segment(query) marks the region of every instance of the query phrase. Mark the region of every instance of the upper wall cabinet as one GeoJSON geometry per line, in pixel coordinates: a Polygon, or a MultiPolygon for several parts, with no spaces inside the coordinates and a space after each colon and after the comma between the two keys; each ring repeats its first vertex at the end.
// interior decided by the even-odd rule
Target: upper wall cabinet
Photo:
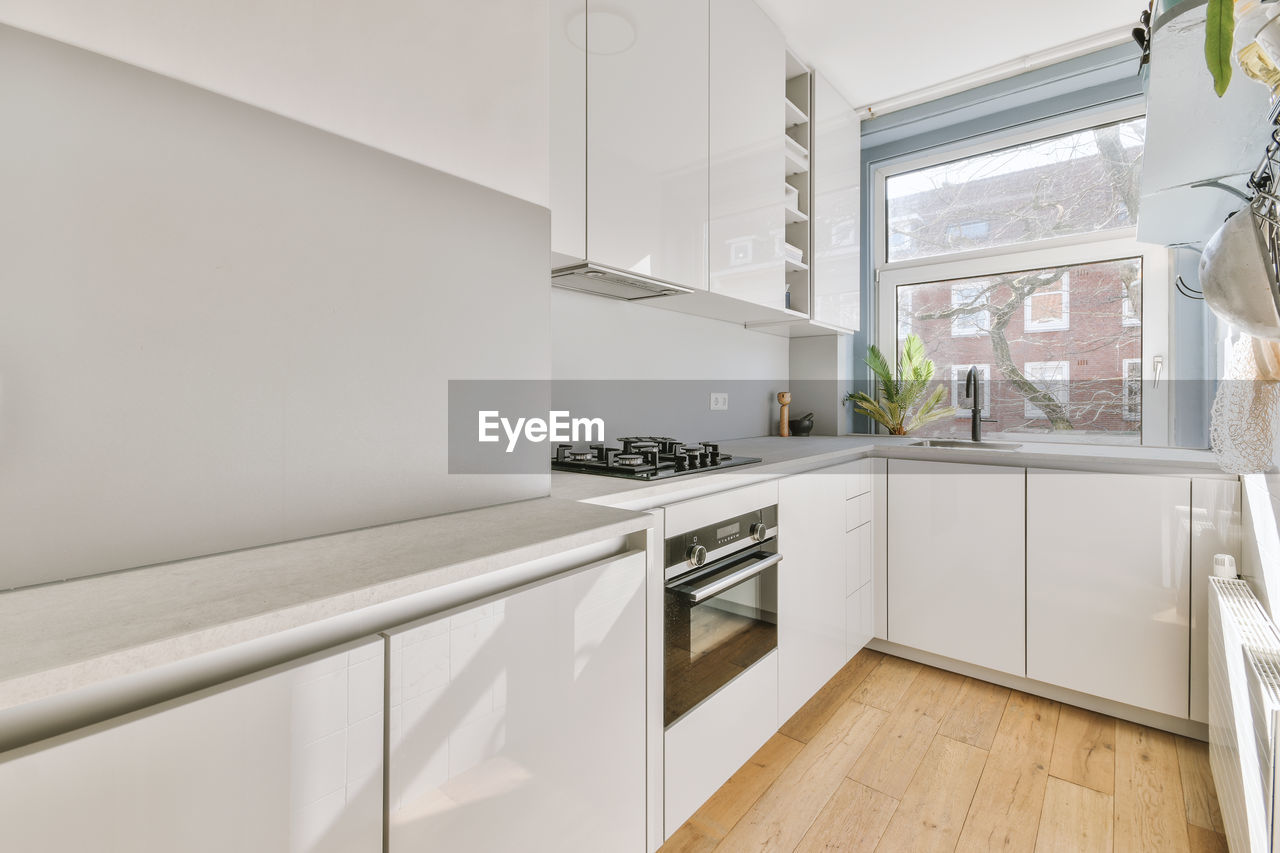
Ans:
{"type": "Polygon", "coordinates": [[[1240,189],[1259,161],[1269,140],[1267,89],[1237,69],[1225,97],[1217,98],[1204,58],[1206,7],[1202,4],[1184,4],[1158,16],[1153,29],[1150,70],[1147,88],[1147,131],[1142,170],[1138,236],[1141,241],[1167,245],[1204,243],[1228,214],[1244,205],[1241,199],[1218,188],[1193,186],[1203,181],[1220,181],[1240,189]]]}
{"type": "Polygon", "coordinates": [[[554,0],[552,24],[552,194],[554,266],[560,267],[585,260],[696,289],[706,289],[708,50],[708,9],[706,0],[620,0],[600,9],[581,0],[554,0]]]}
{"type": "Polygon", "coordinates": [[[710,209],[709,240],[711,291],[779,310],[786,305],[784,265],[787,145],[783,116],[786,103],[786,47],[780,31],[753,0],[710,0],[710,209]]]}
{"type": "Polygon", "coordinates": [[[812,319],[851,333],[860,329],[861,266],[860,259],[861,159],[860,154],[860,121],[856,112],[822,75],[814,73],[812,123],[814,137],[811,152],[812,212],[811,216],[812,258],[810,265],[812,319]]]}

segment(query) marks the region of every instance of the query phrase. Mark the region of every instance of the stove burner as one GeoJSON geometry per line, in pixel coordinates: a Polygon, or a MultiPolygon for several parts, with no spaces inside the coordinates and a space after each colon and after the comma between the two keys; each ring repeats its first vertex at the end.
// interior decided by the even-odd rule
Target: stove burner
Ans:
{"type": "Polygon", "coordinates": [[[705,442],[690,444],[666,436],[627,436],[616,439],[620,447],[607,447],[603,444],[592,444],[589,451],[567,444],[560,445],[552,463],[553,470],[603,475],[638,480],[652,480],[761,462],[759,458],[737,457],[721,452],[717,442],[705,442]]]}

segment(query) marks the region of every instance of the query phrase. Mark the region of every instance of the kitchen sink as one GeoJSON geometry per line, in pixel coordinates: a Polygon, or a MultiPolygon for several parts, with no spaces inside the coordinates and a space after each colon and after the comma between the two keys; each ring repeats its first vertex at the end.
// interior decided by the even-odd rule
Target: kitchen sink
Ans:
{"type": "Polygon", "coordinates": [[[986,441],[974,442],[969,440],[949,439],[927,439],[914,442],[909,446],[943,448],[961,448],[987,450],[1012,450],[1023,446],[1019,443],[1000,441],[986,441]]]}

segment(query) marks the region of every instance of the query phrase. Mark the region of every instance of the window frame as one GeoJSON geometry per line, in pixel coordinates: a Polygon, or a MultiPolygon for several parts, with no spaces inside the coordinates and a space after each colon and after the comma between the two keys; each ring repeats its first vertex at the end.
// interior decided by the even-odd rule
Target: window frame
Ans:
{"type": "MultiPolygon", "coordinates": [[[[1169,295],[1171,261],[1168,247],[1138,242],[1136,225],[1031,241],[1001,247],[959,251],[927,258],[887,263],[887,230],[886,180],[895,175],[1108,124],[1142,117],[1145,113],[1142,103],[1128,103],[1117,106],[1082,111],[1053,121],[1040,122],[882,161],[872,169],[872,224],[875,318],[873,336],[886,354],[897,350],[897,287],[990,276],[1040,268],[1081,265],[1135,258],[1141,259],[1144,283],[1141,328],[1143,399],[1140,444],[1167,446],[1172,435],[1170,383],[1147,381],[1155,375],[1156,358],[1163,361],[1166,375],[1175,375],[1174,355],[1169,348],[1172,313],[1169,295]]],[[[1018,433],[1018,440],[1063,440],[1052,434],[1041,436],[1018,433]]]]}

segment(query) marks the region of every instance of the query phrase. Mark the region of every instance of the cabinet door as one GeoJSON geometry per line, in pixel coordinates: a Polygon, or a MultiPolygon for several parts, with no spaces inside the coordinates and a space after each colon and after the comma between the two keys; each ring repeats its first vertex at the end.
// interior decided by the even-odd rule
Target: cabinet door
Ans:
{"type": "Polygon", "coordinates": [[[860,253],[861,171],[860,122],[855,111],[822,75],[815,76],[813,112],[814,138],[810,155],[810,173],[813,193],[811,227],[814,242],[811,269],[813,296],[812,316],[815,320],[851,331],[860,329],[861,272],[860,253]]]}
{"type": "Polygon", "coordinates": [[[1131,705],[1181,717],[1188,715],[1191,586],[1189,513],[1191,485],[1188,478],[1033,470],[1028,472],[1027,537],[1028,677],[1131,705]]]}
{"type": "Polygon", "coordinates": [[[217,688],[73,734],[16,757],[0,756],[0,846],[13,851],[95,851],[99,853],[280,853],[378,853],[382,850],[383,642],[379,640],[217,688]]]}
{"type": "Polygon", "coordinates": [[[711,0],[710,105],[710,278],[711,290],[772,308],[783,308],[785,300],[784,254],[786,161],[784,152],[785,42],[771,20],[752,0],[711,0]]]}
{"type": "Polygon", "coordinates": [[[993,466],[890,460],[888,498],[888,637],[889,641],[1019,676],[1025,675],[1025,530],[1024,525],[1025,469],[993,466]]]}
{"type": "Polygon", "coordinates": [[[847,662],[846,618],[845,511],[845,477],[830,471],[787,477],[779,483],[779,549],[784,558],[778,574],[779,720],[786,721],[847,662]]]}
{"type": "Polygon", "coordinates": [[[706,253],[708,125],[708,0],[620,0],[586,15],[587,85],[587,254],[591,260],[691,287],[706,289],[706,253]]]}
{"type": "Polygon", "coordinates": [[[390,647],[389,849],[395,853],[474,850],[488,853],[552,851],[643,853],[645,846],[645,554],[634,553],[517,592],[505,598],[392,633],[390,647]]]}

